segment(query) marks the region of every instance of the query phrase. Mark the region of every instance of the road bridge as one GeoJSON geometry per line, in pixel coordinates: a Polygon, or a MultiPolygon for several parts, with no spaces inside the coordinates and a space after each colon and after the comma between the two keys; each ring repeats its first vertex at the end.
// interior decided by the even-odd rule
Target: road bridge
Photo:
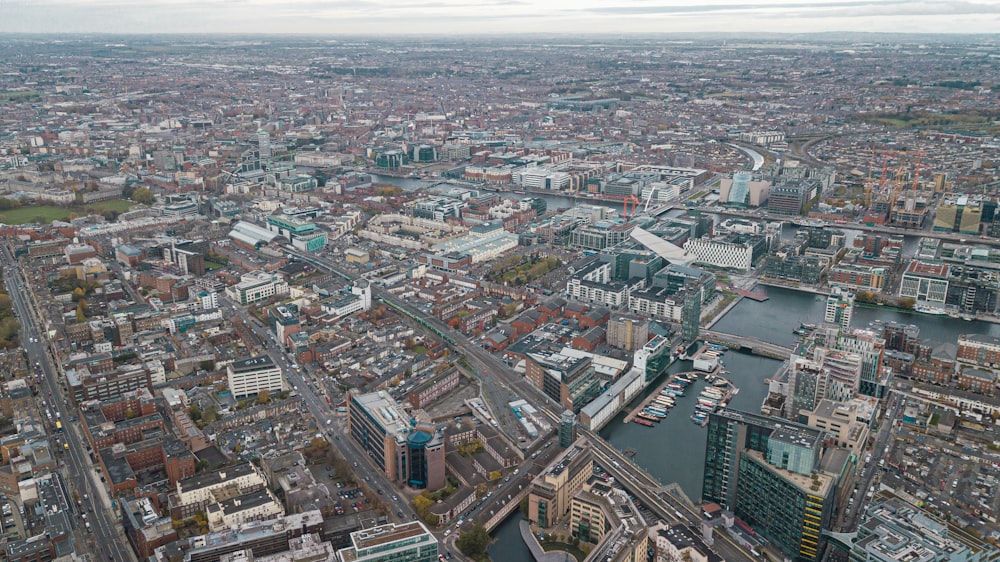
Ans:
{"type": "MultiPolygon", "coordinates": [[[[699,510],[678,492],[676,485],[665,486],[632,461],[632,460],[590,431],[581,428],[581,434],[587,437],[596,462],[617,480],[619,484],[630,492],[660,519],[672,525],[679,524],[689,526],[694,533],[701,535],[700,525],[703,520],[699,510]]],[[[749,562],[757,558],[738,545],[725,533],[715,533],[712,548],[727,562],[749,562]]]]}
{"type": "Polygon", "coordinates": [[[715,331],[702,331],[703,340],[713,343],[724,345],[729,348],[734,350],[747,352],[752,354],[779,360],[788,360],[794,351],[792,349],[748,336],[742,336],[715,331]]]}
{"type": "Polygon", "coordinates": [[[529,494],[531,489],[530,485],[526,485],[516,495],[512,495],[510,500],[508,500],[502,505],[501,509],[491,516],[483,525],[487,532],[490,533],[511,514],[515,510],[519,509],[521,500],[529,494]]]}

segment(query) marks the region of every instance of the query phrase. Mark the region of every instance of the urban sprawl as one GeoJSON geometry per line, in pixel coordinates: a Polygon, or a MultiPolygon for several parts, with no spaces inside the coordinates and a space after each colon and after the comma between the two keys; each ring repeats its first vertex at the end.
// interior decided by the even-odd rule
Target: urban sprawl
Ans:
{"type": "Polygon", "coordinates": [[[0,38],[0,524],[3,558],[11,562],[83,561],[234,562],[505,560],[498,547],[538,560],[618,561],[1000,561],[1000,326],[1000,62],[995,39],[683,39],[284,39],[277,37],[4,37],[0,38]],[[774,311],[776,299],[807,295],[823,313],[776,310],[788,323],[726,332],[724,318],[741,310],[774,311]],[[705,448],[684,472],[701,482],[695,491],[659,478],[664,469],[643,462],[645,449],[683,452],[705,448]],[[729,407],[749,386],[768,387],[759,405],[729,407]],[[645,435],[641,446],[617,446],[609,432],[623,428],[645,435]],[[768,373],[731,367],[743,354],[768,359],[768,373]],[[490,535],[513,523],[515,540],[492,544],[490,535]],[[672,436],[681,423],[698,444],[672,436]],[[920,327],[949,325],[929,338],[920,327]]]}

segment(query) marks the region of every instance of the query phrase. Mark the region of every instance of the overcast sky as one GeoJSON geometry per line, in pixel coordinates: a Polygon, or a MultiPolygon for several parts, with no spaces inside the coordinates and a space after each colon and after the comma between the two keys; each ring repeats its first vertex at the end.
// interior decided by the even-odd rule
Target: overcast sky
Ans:
{"type": "Polygon", "coordinates": [[[1000,33],[1000,0],[478,0],[0,0],[0,32],[237,33],[379,34],[581,33],[675,32],[804,32],[837,31],[920,33],[1000,33]]]}

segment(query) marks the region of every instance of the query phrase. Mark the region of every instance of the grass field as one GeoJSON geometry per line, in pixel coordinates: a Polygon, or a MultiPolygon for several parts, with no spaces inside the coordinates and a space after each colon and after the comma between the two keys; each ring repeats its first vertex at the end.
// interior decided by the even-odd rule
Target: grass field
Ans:
{"type": "Polygon", "coordinates": [[[125,200],[110,200],[77,207],[66,207],[47,205],[28,206],[6,211],[0,211],[0,222],[7,224],[16,225],[41,221],[49,222],[56,220],[66,220],[73,214],[80,216],[90,213],[101,213],[112,211],[123,212],[128,210],[133,203],[125,200]]]}

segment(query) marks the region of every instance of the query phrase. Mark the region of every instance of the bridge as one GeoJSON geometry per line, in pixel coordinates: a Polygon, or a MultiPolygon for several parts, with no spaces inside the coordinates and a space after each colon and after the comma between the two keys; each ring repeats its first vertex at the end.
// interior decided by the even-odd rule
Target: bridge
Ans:
{"type": "Polygon", "coordinates": [[[708,342],[724,345],[731,349],[780,360],[788,360],[795,350],[789,348],[768,342],[752,337],[746,336],[742,336],[715,331],[707,331],[703,330],[702,335],[703,339],[708,342]]]}
{"type": "MultiPolygon", "coordinates": [[[[581,428],[581,434],[588,438],[595,461],[605,470],[614,477],[619,484],[630,492],[660,519],[673,525],[678,524],[688,526],[693,533],[701,535],[702,531],[700,527],[703,517],[699,511],[682,492],[676,484],[665,486],[623,454],[592,432],[581,428]]],[[[726,533],[714,533],[710,545],[726,562],[749,562],[757,559],[734,542],[726,533]]]]}
{"type": "Polygon", "coordinates": [[[501,509],[497,511],[486,520],[483,525],[487,532],[490,533],[514,511],[519,509],[521,500],[529,494],[531,489],[530,480],[526,479],[526,483],[522,489],[502,506],[501,509]]]}

